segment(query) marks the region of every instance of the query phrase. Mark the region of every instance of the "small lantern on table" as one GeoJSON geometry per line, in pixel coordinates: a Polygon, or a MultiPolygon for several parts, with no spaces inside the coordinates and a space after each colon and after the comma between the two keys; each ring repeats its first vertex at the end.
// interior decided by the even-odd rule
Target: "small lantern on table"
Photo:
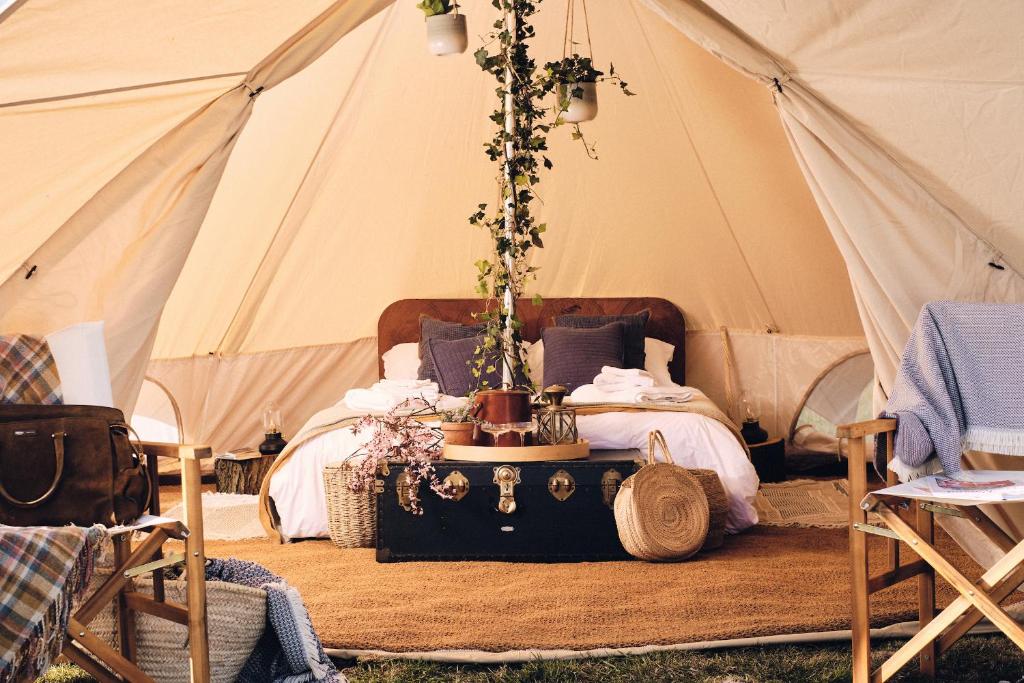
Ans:
{"type": "Polygon", "coordinates": [[[266,405],[263,414],[263,423],[265,435],[265,440],[259,445],[259,452],[263,455],[277,455],[283,450],[287,443],[283,438],[281,434],[281,412],[277,405],[274,401],[269,401],[266,405]]]}
{"type": "Polygon", "coordinates": [[[537,415],[538,426],[537,430],[538,442],[543,445],[552,445],[575,444],[578,440],[578,431],[576,421],[576,412],[574,408],[563,405],[563,401],[567,392],[566,387],[561,385],[553,385],[546,388],[543,393],[548,404],[538,410],[537,415]]]}

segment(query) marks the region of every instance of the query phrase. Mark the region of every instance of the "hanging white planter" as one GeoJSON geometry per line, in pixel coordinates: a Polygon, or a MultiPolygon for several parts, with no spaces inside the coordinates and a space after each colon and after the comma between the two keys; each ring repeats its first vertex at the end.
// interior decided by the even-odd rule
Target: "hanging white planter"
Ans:
{"type": "Polygon", "coordinates": [[[431,53],[438,56],[464,53],[468,45],[468,36],[466,18],[463,14],[448,13],[446,14],[435,14],[426,18],[427,30],[428,48],[431,53]]]}
{"type": "Polygon", "coordinates": [[[561,115],[563,120],[570,123],[578,123],[592,120],[597,117],[598,109],[596,82],[581,82],[563,85],[565,95],[561,95],[563,103],[568,96],[567,109],[561,115]]]}

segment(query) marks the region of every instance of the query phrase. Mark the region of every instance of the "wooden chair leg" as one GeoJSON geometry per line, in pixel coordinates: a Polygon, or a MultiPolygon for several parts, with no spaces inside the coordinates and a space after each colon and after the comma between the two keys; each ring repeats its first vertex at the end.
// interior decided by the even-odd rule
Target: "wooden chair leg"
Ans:
{"type": "MultiPolygon", "coordinates": [[[[929,564],[927,570],[918,576],[919,629],[925,627],[935,616],[935,573],[929,564]]],[[[934,517],[932,512],[923,508],[919,503],[916,509],[916,525],[918,534],[930,545],[934,544],[934,517]]],[[[937,648],[934,639],[922,650],[919,656],[920,673],[925,676],[934,678],[936,674],[936,668],[937,648]]]]}
{"type": "MultiPolygon", "coordinates": [[[[116,609],[118,617],[118,627],[121,652],[124,657],[132,662],[136,661],[136,626],[134,613],[126,601],[125,590],[130,590],[133,585],[130,581],[116,596],[116,609]]],[[[120,567],[126,564],[131,553],[131,534],[121,534],[113,539],[115,567],[120,567]]]]}
{"type": "Polygon", "coordinates": [[[207,627],[207,613],[205,579],[205,554],[203,540],[203,526],[201,492],[201,473],[199,460],[182,458],[182,479],[185,516],[185,524],[190,532],[186,542],[187,597],[189,616],[189,638],[192,682],[197,683],[206,683],[210,678],[209,649],[207,627]]]}
{"type": "Polygon", "coordinates": [[[852,586],[852,616],[851,623],[852,645],[852,682],[857,683],[867,683],[870,675],[870,619],[868,581],[868,554],[866,534],[856,530],[854,523],[867,524],[867,513],[859,505],[867,493],[865,447],[864,437],[856,437],[849,440],[849,513],[850,521],[849,536],[851,560],[852,586]]]}

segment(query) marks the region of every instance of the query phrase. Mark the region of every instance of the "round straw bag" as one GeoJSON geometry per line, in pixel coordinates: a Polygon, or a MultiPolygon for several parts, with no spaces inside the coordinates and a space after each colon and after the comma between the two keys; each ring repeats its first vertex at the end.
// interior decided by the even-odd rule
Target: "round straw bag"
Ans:
{"type": "Polygon", "coordinates": [[[674,464],[662,434],[656,430],[650,433],[647,463],[640,470],[623,481],[614,501],[614,511],[619,537],[625,549],[636,558],[649,561],[672,561],[686,559],[700,550],[704,544],[709,531],[710,515],[707,498],[699,481],[685,469],[674,464]],[[669,463],[656,463],[655,445],[662,449],[669,463]]]}
{"type": "Polygon", "coordinates": [[[686,469],[699,482],[707,498],[709,510],[709,532],[702,549],[707,550],[720,547],[724,542],[726,522],[729,509],[727,496],[718,474],[714,470],[706,469],[686,469]]]}
{"type": "Polygon", "coordinates": [[[376,505],[375,496],[372,491],[354,492],[349,488],[349,481],[355,469],[345,462],[327,464],[323,472],[328,514],[329,536],[334,544],[343,548],[363,548],[376,546],[376,505]]]}

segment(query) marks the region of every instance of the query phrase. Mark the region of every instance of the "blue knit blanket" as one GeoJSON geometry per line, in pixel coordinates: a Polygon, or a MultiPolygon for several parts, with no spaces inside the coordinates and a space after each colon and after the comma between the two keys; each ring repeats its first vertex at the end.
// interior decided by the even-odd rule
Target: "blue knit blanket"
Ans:
{"type": "Polygon", "coordinates": [[[1024,455],[1024,305],[976,303],[934,302],[926,305],[921,312],[905,349],[897,378],[882,417],[895,418],[898,424],[894,446],[896,472],[923,471],[927,461],[934,454],[947,475],[956,477],[961,471],[961,454],[969,450],[1012,455],[1024,455]]]}
{"type": "Polygon", "coordinates": [[[321,643],[314,630],[308,613],[297,590],[259,564],[235,559],[212,559],[207,562],[206,580],[219,580],[262,589],[267,592],[267,628],[237,679],[239,683],[305,683],[310,682],[345,683],[346,679],[335,667],[324,651],[321,643]]]}

